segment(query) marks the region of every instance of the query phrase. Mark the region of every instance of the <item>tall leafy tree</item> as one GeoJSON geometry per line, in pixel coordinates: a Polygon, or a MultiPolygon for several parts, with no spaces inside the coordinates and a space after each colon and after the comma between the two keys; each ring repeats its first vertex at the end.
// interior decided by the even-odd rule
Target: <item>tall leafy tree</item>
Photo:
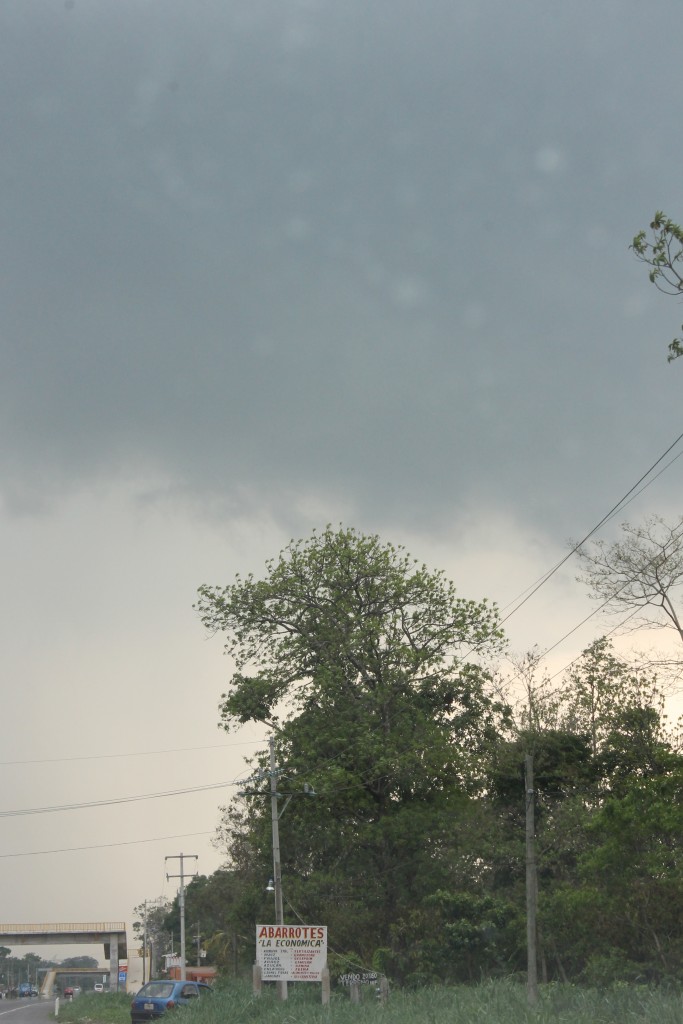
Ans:
{"type": "MultiPolygon", "coordinates": [[[[350,529],[329,527],[306,540],[290,543],[278,558],[267,563],[265,578],[239,577],[229,587],[200,587],[198,607],[206,627],[227,633],[226,649],[238,666],[220,709],[225,729],[250,721],[265,722],[276,730],[280,792],[294,796],[306,780],[319,795],[316,801],[291,800],[282,834],[283,873],[292,905],[316,914],[324,896],[327,916],[338,922],[337,941],[368,956],[377,945],[391,943],[395,925],[443,882],[448,870],[439,853],[450,842],[456,818],[483,780],[482,761],[494,742],[503,708],[492,699],[486,662],[504,642],[496,608],[487,602],[462,599],[444,576],[415,561],[403,549],[350,529]]],[[[232,842],[247,840],[263,864],[268,850],[267,781],[263,773],[248,801],[248,814],[232,819],[232,842]]]]}
{"type": "Polygon", "coordinates": [[[680,783],[680,759],[666,723],[662,694],[654,674],[635,669],[615,655],[609,642],[604,637],[591,644],[565,677],[563,725],[587,746],[583,760],[584,781],[576,788],[574,800],[564,802],[548,826],[542,821],[540,838],[542,878],[541,921],[555,957],[564,975],[594,981],[653,979],[665,976],[672,964],[680,965],[679,952],[683,936],[678,909],[683,893],[677,859],[681,820],[677,794],[680,783]],[[670,953],[661,955],[665,944],[670,953]]]}
{"type": "Polygon", "coordinates": [[[564,886],[551,895],[557,929],[576,966],[588,980],[677,981],[683,968],[683,877],[681,849],[683,830],[683,761],[677,752],[661,749],[656,773],[624,775],[587,822],[588,845],[579,859],[577,875],[571,886],[564,886]]]}
{"type": "Polygon", "coordinates": [[[168,900],[162,897],[144,902],[134,908],[133,912],[136,918],[133,923],[133,930],[141,948],[146,940],[147,946],[146,955],[151,957],[152,975],[160,963],[160,958],[163,952],[170,951],[170,929],[165,922],[171,906],[168,900]]]}
{"type": "Polygon", "coordinates": [[[563,689],[563,723],[565,727],[588,738],[592,757],[596,759],[603,750],[606,739],[612,734],[628,708],[648,709],[654,704],[660,706],[661,698],[654,679],[642,672],[636,672],[615,655],[611,644],[606,637],[601,637],[588,646],[577,661],[566,673],[563,689]]]}

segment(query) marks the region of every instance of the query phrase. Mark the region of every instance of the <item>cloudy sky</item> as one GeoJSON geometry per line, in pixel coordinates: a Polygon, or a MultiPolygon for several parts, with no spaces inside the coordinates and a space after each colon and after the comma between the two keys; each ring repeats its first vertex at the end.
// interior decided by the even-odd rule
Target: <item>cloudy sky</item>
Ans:
{"type": "MultiPolygon", "coordinates": [[[[627,247],[658,207],[681,220],[680,0],[573,0],[343,0],[3,0],[0,10],[0,290],[0,489],[2,658],[0,809],[8,812],[226,784],[221,789],[88,808],[1,817],[0,918],[5,922],[127,920],[135,904],[176,890],[164,877],[166,856],[197,853],[204,874],[221,862],[210,841],[219,813],[263,736],[253,730],[228,737],[217,729],[217,704],[231,672],[218,639],[205,637],[192,606],[198,586],[256,572],[289,541],[331,521],[381,534],[452,577],[463,596],[509,604],[599,520],[679,435],[683,363],[666,363],[666,345],[680,327],[681,307],[657,293],[627,247]]],[[[556,646],[593,608],[569,564],[507,623],[512,650],[553,647],[549,668],[561,669],[606,626],[594,619],[556,646]]],[[[680,463],[676,462],[630,506],[624,518],[680,511],[680,463]]]]}

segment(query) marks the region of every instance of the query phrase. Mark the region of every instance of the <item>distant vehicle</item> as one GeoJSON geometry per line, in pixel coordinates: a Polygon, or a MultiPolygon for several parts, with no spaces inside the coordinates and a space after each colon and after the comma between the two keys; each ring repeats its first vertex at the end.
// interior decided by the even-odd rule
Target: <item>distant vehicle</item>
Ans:
{"type": "Polygon", "coordinates": [[[131,1006],[131,1024],[140,1024],[160,1018],[165,1012],[178,1006],[186,1005],[201,997],[211,993],[213,988],[201,982],[186,981],[159,980],[147,982],[137,993],[134,997],[131,1006]]]}
{"type": "Polygon", "coordinates": [[[32,987],[31,985],[31,990],[30,995],[32,996],[36,996],[36,998],[39,994],[39,990],[37,986],[33,985],[32,987]]]}
{"type": "Polygon", "coordinates": [[[65,998],[73,998],[74,996],[74,989],[71,987],[65,987],[63,994],[65,998]]]}
{"type": "Polygon", "coordinates": [[[102,983],[95,983],[94,988],[94,992],[97,993],[103,993],[105,989],[104,988],[104,984],[102,983]]]}
{"type": "Polygon", "coordinates": [[[26,982],[21,982],[18,988],[18,994],[20,998],[26,997],[30,997],[32,994],[32,987],[30,983],[26,982]]]}

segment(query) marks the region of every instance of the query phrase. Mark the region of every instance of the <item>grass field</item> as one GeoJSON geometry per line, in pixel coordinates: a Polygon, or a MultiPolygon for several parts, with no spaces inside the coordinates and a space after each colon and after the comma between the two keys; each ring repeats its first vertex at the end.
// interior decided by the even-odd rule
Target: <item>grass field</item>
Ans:
{"type": "MultiPolygon", "coordinates": [[[[552,985],[542,988],[537,1008],[528,1008],[525,987],[515,982],[498,981],[470,987],[431,988],[413,992],[393,991],[385,1007],[378,1003],[371,988],[365,990],[360,1004],[351,1004],[348,993],[334,992],[329,1008],[320,1005],[320,988],[315,985],[289,985],[289,1000],[281,1002],[277,1000],[272,986],[266,986],[261,998],[254,998],[247,984],[219,985],[213,995],[200,1004],[174,1012],[174,1021],[179,1015],[185,1024],[560,1024],[683,1024],[683,999],[680,994],[631,986],[622,986],[602,991],[567,985],[552,985]]],[[[60,1006],[59,1021],[63,1024],[130,1024],[128,996],[106,994],[82,996],[60,1006]]]]}

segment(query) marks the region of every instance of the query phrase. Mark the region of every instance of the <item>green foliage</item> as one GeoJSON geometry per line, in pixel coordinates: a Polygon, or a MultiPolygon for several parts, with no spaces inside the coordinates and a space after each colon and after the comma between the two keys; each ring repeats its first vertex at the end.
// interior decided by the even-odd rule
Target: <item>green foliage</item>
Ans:
{"type": "MultiPolygon", "coordinates": [[[[644,229],[634,237],[631,247],[636,257],[650,267],[649,279],[658,289],[666,294],[679,296],[683,291],[683,229],[661,211],[657,211],[650,225],[651,237],[644,229]]],[[[671,361],[683,354],[683,343],[681,338],[674,338],[670,344],[668,360],[671,361]]]]}
{"type": "MultiPolygon", "coordinates": [[[[302,795],[304,781],[316,788],[316,801],[294,799],[288,806],[281,843],[284,894],[299,915],[314,917],[323,901],[339,947],[356,949],[367,963],[377,947],[391,945],[391,931],[446,879],[441,850],[450,847],[457,821],[483,783],[485,764],[506,712],[492,696],[484,658],[500,649],[502,638],[495,606],[458,597],[452,584],[391,545],[349,529],[330,527],[306,541],[290,544],[259,581],[250,576],[224,588],[201,587],[199,608],[206,627],[227,632],[226,647],[239,668],[221,707],[224,727],[250,720],[268,722],[277,728],[278,790],[284,795],[302,795]]],[[[260,864],[261,880],[267,876],[270,845],[268,765],[263,757],[242,811],[231,808],[223,822],[233,864],[248,873],[260,864]]]]}
{"type": "MultiPolygon", "coordinates": [[[[264,908],[273,904],[263,893],[265,873],[262,869],[255,878],[250,870],[241,872],[223,867],[209,876],[197,875],[190,880],[185,891],[186,943],[185,955],[188,963],[194,963],[197,955],[196,935],[199,930],[202,948],[206,950],[207,956],[201,964],[217,966],[225,976],[237,975],[252,964],[254,949],[254,924],[257,918],[266,918],[270,915],[264,908]]],[[[176,949],[180,933],[180,914],[177,896],[167,909],[163,922],[164,934],[173,934],[176,949]]]]}
{"type": "Polygon", "coordinates": [[[89,956],[77,956],[63,959],[60,964],[61,968],[71,967],[78,968],[94,968],[98,966],[99,962],[97,959],[89,956]]]}
{"type": "Polygon", "coordinates": [[[59,1007],[58,1021],[62,1024],[81,1024],[85,1021],[100,1024],[130,1024],[130,997],[124,992],[107,992],[98,994],[90,993],[84,993],[71,1000],[60,1000],[59,1007]]]}
{"type": "MultiPolygon", "coordinates": [[[[680,995],[629,984],[614,984],[608,987],[591,988],[554,984],[541,987],[538,1006],[529,1008],[524,984],[507,979],[466,986],[420,986],[411,991],[391,989],[386,1007],[379,1003],[371,987],[365,987],[361,1005],[351,1003],[348,990],[334,990],[330,1007],[321,1006],[319,985],[291,985],[287,1003],[280,1003],[272,986],[265,986],[261,997],[255,997],[247,984],[232,984],[217,988],[212,997],[179,1011],[185,1024],[267,1024],[327,1024],[331,1019],[337,1024],[411,1024],[418,1020],[430,1024],[553,1024],[645,1024],[680,1024],[680,995]]],[[[99,1024],[125,1024],[120,1016],[111,1016],[107,1004],[93,1005],[88,999],[87,1016],[99,1024]]],[[[59,1020],[76,1022],[79,1018],[79,999],[64,1007],[74,1015],[59,1020]]]]}
{"type": "Polygon", "coordinates": [[[607,989],[619,984],[638,984],[644,981],[642,966],[629,960],[623,951],[612,947],[604,954],[592,954],[588,957],[587,962],[582,974],[583,979],[588,985],[601,989],[607,989]]]}
{"type": "MultiPolygon", "coordinates": [[[[199,609],[207,628],[224,632],[237,669],[220,709],[226,730],[246,721],[266,722],[274,728],[281,827],[280,836],[285,920],[328,924],[333,970],[375,968],[406,989],[521,974],[526,970],[524,757],[534,755],[540,978],[604,985],[671,980],[683,971],[683,878],[680,870],[682,757],[667,731],[656,674],[636,670],[618,658],[605,638],[591,644],[559,685],[537,680],[538,658],[531,655],[520,665],[515,682],[523,697],[513,713],[495,695],[489,659],[502,642],[495,606],[459,599],[450,583],[377,538],[330,527],[306,541],[290,544],[259,581],[250,576],[224,588],[201,587],[199,609]],[[304,797],[304,783],[315,788],[315,800],[304,797]]],[[[272,868],[269,759],[265,751],[255,757],[247,791],[224,810],[218,838],[229,856],[225,869],[187,886],[187,921],[200,921],[212,959],[232,978],[250,970],[254,922],[272,919],[272,899],[263,890],[272,868]]],[[[629,550],[633,600],[642,576],[644,535],[629,550]]],[[[570,1006],[575,990],[557,987],[560,1010],[570,1006]]],[[[165,923],[177,928],[177,906],[165,923]]]]}
{"type": "Polygon", "coordinates": [[[171,939],[171,928],[167,924],[167,919],[171,905],[166,898],[160,897],[144,902],[134,908],[133,932],[142,948],[146,937],[147,949],[147,954],[151,959],[151,972],[153,977],[160,966],[162,953],[170,951],[171,939]]]}
{"type": "Polygon", "coordinates": [[[35,979],[39,978],[38,970],[54,965],[55,961],[41,958],[37,953],[27,953],[22,957],[12,956],[10,948],[0,946],[0,990],[14,991],[21,982],[37,983],[35,979]]]}
{"type": "Polygon", "coordinates": [[[558,730],[547,730],[539,733],[523,732],[511,741],[498,743],[493,757],[490,779],[490,791],[492,799],[519,808],[519,813],[525,813],[520,797],[524,776],[524,759],[526,754],[533,754],[538,808],[540,812],[577,791],[586,789],[595,777],[595,770],[591,761],[589,744],[584,734],[558,730]]]}
{"type": "Polygon", "coordinates": [[[442,722],[455,711],[467,712],[463,704],[463,684],[457,658],[458,651],[494,651],[502,640],[496,609],[485,601],[479,603],[457,597],[453,585],[410,558],[403,550],[352,530],[327,528],[307,541],[291,542],[277,561],[267,562],[267,578],[258,581],[251,575],[225,588],[201,586],[198,608],[206,628],[227,632],[226,648],[239,666],[222,708],[224,727],[250,720],[280,723],[278,707],[286,697],[285,721],[316,707],[336,709],[342,696],[354,702],[347,708],[348,724],[353,724],[352,706],[357,704],[355,719],[369,712],[378,716],[377,726],[386,727],[395,702],[408,699],[416,712],[435,714],[442,722]],[[257,676],[243,676],[240,671],[249,663],[258,667],[257,676]]]}

